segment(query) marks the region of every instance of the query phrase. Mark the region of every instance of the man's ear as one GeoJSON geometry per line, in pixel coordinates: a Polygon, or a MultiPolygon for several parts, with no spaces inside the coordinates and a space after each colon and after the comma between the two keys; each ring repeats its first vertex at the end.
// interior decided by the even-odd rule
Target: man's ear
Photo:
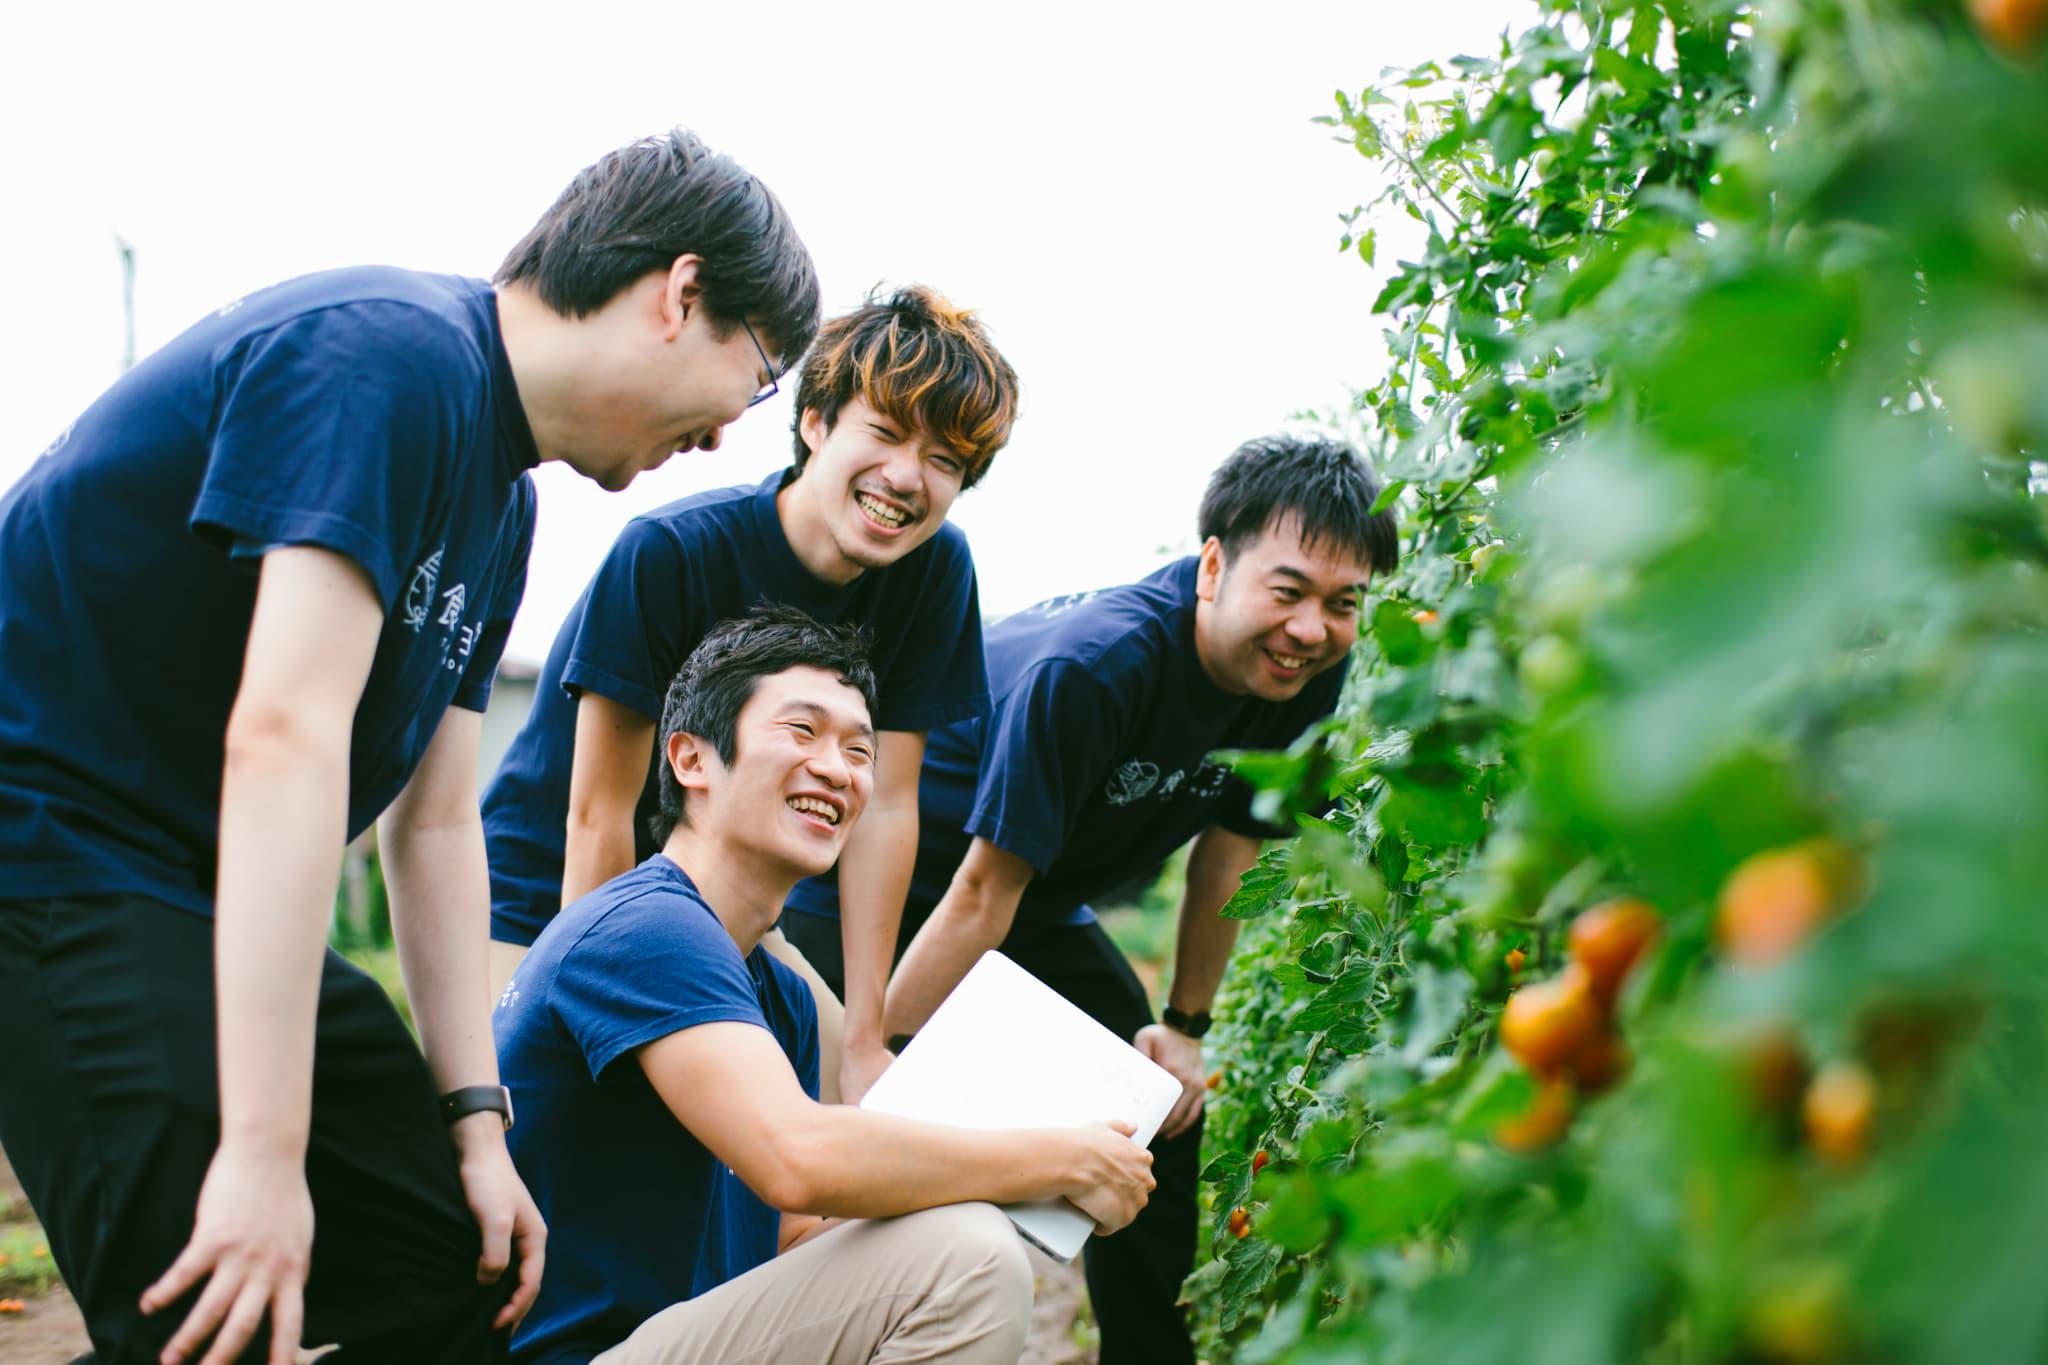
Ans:
{"type": "Polygon", "coordinates": [[[701,257],[694,253],[685,253],[675,258],[668,270],[660,300],[661,318],[665,339],[673,340],[679,333],[691,313],[701,311],[703,291],[699,279],[701,257]]]}
{"type": "Polygon", "coordinates": [[[1217,537],[1211,536],[1204,543],[1200,552],[1195,590],[1199,600],[1212,603],[1216,600],[1221,577],[1224,569],[1224,555],[1222,545],[1217,537]]]}
{"type": "Polygon", "coordinates": [[[815,455],[831,430],[821,410],[814,408],[805,408],[801,414],[798,425],[799,434],[811,455],[815,455]]]}
{"type": "Polygon", "coordinates": [[[665,750],[665,758],[677,783],[684,791],[708,789],[708,764],[715,759],[715,755],[708,745],[697,737],[683,732],[669,736],[665,750]]]}

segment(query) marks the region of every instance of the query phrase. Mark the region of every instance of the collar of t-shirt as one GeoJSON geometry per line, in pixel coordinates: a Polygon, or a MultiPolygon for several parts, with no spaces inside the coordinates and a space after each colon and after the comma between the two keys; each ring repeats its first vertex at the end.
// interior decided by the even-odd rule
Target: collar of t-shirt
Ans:
{"type": "Polygon", "coordinates": [[[757,569],[760,578],[758,599],[810,609],[814,614],[838,608],[868,577],[866,571],[844,584],[829,583],[815,576],[797,556],[779,516],[777,495],[802,473],[794,465],[764,479],[750,499],[751,527],[756,543],[752,567],[757,569]]]}

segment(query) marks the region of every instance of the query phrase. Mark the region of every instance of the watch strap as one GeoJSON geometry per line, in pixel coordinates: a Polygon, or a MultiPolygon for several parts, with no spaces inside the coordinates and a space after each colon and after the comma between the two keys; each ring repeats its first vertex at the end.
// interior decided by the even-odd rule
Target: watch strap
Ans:
{"type": "Polygon", "coordinates": [[[1207,1010],[1187,1013],[1169,1004],[1162,1009],[1162,1023],[1189,1038],[1198,1040],[1209,1030],[1213,1021],[1207,1010]]]}
{"type": "Polygon", "coordinates": [[[502,1085],[480,1085],[459,1088],[442,1096],[440,1100],[441,1111],[445,1123],[452,1124],[474,1113],[489,1111],[501,1114],[503,1128],[510,1129],[513,1125],[513,1109],[509,1089],[502,1085]]]}

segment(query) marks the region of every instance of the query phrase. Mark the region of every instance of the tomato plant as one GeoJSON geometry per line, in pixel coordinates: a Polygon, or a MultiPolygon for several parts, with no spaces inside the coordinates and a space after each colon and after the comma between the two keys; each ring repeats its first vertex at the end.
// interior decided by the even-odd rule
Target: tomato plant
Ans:
{"type": "Polygon", "coordinates": [[[2035,1361],[2048,1343],[2048,1247],[2030,1210],[2048,1183],[2048,918],[2048,517],[2048,73],[2014,46],[2033,37],[1961,0],[1547,0],[1491,53],[1396,70],[1338,100],[1326,124],[1385,175],[1379,198],[1347,215],[1342,247],[1378,264],[1368,208],[1405,214],[1423,235],[1377,299],[1390,364],[1334,421],[1375,452],[1404,525],[1404,566],[1377,587],[1341,715],[1287,753],[1235,755],[1265,811],[1301,827],[1260,859],[1227,911],[1251,921],[1220,999],[1205,1176],[1211,1235],[1187,1293],[1209,1360],[1389,1361],[1834,1359],[2035,1361]]]}

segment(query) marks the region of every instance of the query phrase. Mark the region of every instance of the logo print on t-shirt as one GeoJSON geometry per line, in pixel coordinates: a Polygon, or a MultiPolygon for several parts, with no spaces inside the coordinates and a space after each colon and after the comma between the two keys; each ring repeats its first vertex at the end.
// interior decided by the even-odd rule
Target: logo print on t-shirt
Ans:
{"type": "Polygon", "coordinates": [[[1104,789],[1105,800],[1112,806],[1126,805],[1141,799],[1151,792],[1160,779],[1160,769],[1156,764],[1143,760],[1134,759],[1126,762],[1113,771],[1104,789]]]}
{"type": "Polygon", "coordinates": [[[430,615],[445,547],[438,548],[415,567],[408,586],[404,603],[404,623],[416,633],[422,630],[430,615]]]}

